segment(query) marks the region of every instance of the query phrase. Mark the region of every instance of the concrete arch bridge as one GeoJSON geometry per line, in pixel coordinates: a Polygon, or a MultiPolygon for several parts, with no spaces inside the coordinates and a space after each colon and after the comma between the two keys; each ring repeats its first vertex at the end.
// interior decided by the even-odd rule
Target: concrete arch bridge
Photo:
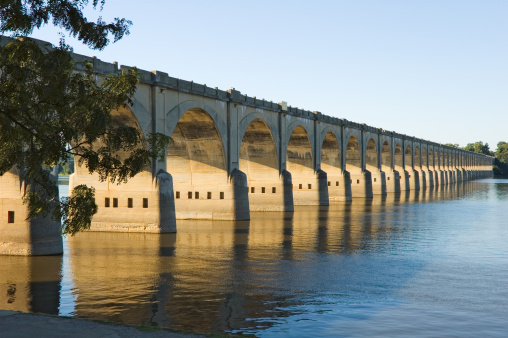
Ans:
{"type": "MultiPolygon", "coordinates": [[[[350,200],[354,198],[370,198],[377,194],[423,189],[492,175],[493,158],[450,147],[390,131],[291,107],[244,95],[234,89],[225,91],[192,82],[170,77],[165,73],[141,71],[141,81],[133,99],[134,107],[116,113],[119,118],[138,127],[142,133],[159,132],[171,136],[174,141],[167,150],[166,160],[153,163],[151,169],[120,186],[104,183],[98,184],[96,178],[79,168],[71,179],[71,187],[83,183],[96,186],[99,211],[94,220],[94,230],[143,231],[158,232],[175,230],[174,219],[223,219],[236,220],[249,219],[251,211],[292,211],[295,205],[327,205],[332,201],[350,200]]],[[[95,69],[102,74],[115,73],[117,66],[93,59],[95,69]]]]}
{"type": "MultiPolygon", "coordinates": [[[[159,132],[171,136],[175,142],[168,147],[165,160],[152,163],[152,167],[132,179],[126,184],[118,185],[99,181],[97,176],[88,174],[88,170],[78,167],[70,179],[70,188],[82,183],[96,187],[96,200],[99,210],[93,220],[92,231],[176,232],[176,219],[209,219],[244,220],[249,219],[251,211],[292,211],[295,205],[327,205],[331,202],[371,197],[392,192],[423,189],[491,176],[494,158],[385,130],[325,115],[319,112],[303,110],[245,95],[234,89],[225,91],[188,81],[173,78],[162,72],[140,71],[141,79],[133,99],[134,106],[113,112],[114,117],[139,129],[142,133],[159,132]]],[[[14,171],[1,178],[2,190],[11,189],[17,198],[2,199],[2,223],[10,223],[11,212],[20,199],[20,183],[14,171]]],[[[92,61],[98,76],[118,72],[118,65],[75,54],[76,61],[92,61]]]]}

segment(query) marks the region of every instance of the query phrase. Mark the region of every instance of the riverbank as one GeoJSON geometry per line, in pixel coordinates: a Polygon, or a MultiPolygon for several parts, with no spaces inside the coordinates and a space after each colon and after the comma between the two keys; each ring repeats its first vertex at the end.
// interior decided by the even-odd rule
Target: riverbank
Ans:
{"type": "Polygon", "coordinates": [[[53,337],[71,337],[75,338],[102,337],[135,337],[152,338],[167,337],[178,338],[219,337],[215,335],[202,335],[182,332],[172,331],[155,327],[145,326],[135,326],[121,325],[113,323],[100,322],[76,318],[52,316],[41,314],[31,314],[13,311],[0,310],[0,336],[4,338],[20,338],[37,336],[38,338],[53,337]]]}

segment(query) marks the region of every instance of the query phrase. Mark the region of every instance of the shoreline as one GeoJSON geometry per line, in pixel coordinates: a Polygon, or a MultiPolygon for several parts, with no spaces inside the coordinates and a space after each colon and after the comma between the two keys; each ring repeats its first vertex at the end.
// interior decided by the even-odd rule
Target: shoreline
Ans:
{"type": "Polygon", "coordinates": [[[153,326],[138,326],[119,323],[78,318],[57,316],[38,313],[27,313],[0,309],[0,328],[1,336],[6,338],[13,337],[32,337],[35,335],[40,338],[49,337],[72,337],[74,338],[96,336],[97,337],[149,337],[154,338],[163,337],[186,338],[211,337],[231,337],[226,334],[214,334],[216,333],[204,334],[187,332],[153,326]]]}

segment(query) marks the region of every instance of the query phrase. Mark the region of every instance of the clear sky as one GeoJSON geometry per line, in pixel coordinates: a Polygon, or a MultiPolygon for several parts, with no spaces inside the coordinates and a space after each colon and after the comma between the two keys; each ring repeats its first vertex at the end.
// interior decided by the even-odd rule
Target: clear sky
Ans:
{"type": "MultiPolygon", "coordinates": [[[[100,51],[91,50],[72,39],[66,38],[77,53],[96,56],[105,61],[151,70],[167,72],[171,76],[202,83],[225,90],[233,87],[245,94],[276,102],[287,101],[289,105],[330,115],[441,143],[453,143],[462,146],[477,141],[489,142],[491,150],[495,150],[498,141],[508,141],[508,0],[344,0],[322,1],[273,0],[239,1],[107,0],[102,12],[85,11],[91,19],[101,15],[106,22],[115,17],[125,17],[133,22],[130,35],[100,51]]],[[[60,29],[48,27],[33,33],[34,37],[58,44],[60,29]]]]}

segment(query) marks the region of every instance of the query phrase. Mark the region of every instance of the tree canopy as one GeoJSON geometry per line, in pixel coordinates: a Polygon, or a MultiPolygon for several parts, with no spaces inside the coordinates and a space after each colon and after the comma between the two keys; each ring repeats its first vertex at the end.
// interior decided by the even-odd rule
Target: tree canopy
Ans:
{"type": "MultiPolygon", "coordinates": [[[[101,17],[95,22],[89,22],[83,14],[82,10],[89,4],[89,0],[3,0],[0,6],[0,31],[4,33],[8,32],[12,33],[16,36],[27,36],[37,29],[51,22],[55,25],[63,29],[91,48],[102,50],[109,42],[109,34],[112,34],[115,42],[119,40],[125,35],[129,35],[129,27],[133,23],[123,18],[115,18],[114,22],[108,23],[104,22],[101,17]]],[[[106,0],[92,0],[92,8],[101,10],[104,5],[106,0]]]]}
{"type": "Polygon", "coordinates": [[[490,151],[488,143],[485,143],[485,145],[482,141],[478,141],[474,143],[469,143],[462,149],[469,151],[481,154],[489,155],[491,156],[494,154],[490,151]]]}
{"type": "Polygon", "coordinates": [[[496,161],[495,160],[494,171],[495,175],[499,176],[503,176],[507,177],[508,175],[508,143],[503,141],[499,141],[497,145],[497,149],[495,153],[496,161]]]}
{"type": "MultiPolygon", "coordinates": [[[[41,46],[27,37],[33,30],[50,21],[66,30],[92,48],[100,49],[107,45],[110,33],[117,40],[127,33],[130,22],[124,19],[115,19],[114,23],[105,24],[100,18],[96,24],[88,22],[81,11],[89,2],[85,0],[65,1],[48,0],[16,1],[3,1],[0,7],[0,31],[13,33],[16,38],[3,46],[0,51],[0,176],[16,167],[21,179],[32,187],[25,192],[24,199],[28,205],[29,217],[51,214],[55,220],[63,219],[62,232],[71,234],[90,227],[92,217],[98,209],[94,201],[94,188],[77,185],[69,198],[58,200],[58,188],[48,169],[68,162],[69,155],[74,156],[77,163],[86,167],[90,173],[98,173],[101,180],[121,183],[145,169],[153,159],[163,156],[170,139],[163,134],[151,134],[145,139],[136,128],[117,124],[113,121],[111,112],[130,103],[138,82],[138,77],[136,68],[105,76],[98,84],[91,63],[81,64],[83,71],[76,72],[70,46],[63,41],[56,47],[48,49],[41,46]],[[127,153],[127,157],[118,154],[127,153]]],[[[99,0],[94,0],[92,5],[95,9],[99,4],[99,0]]]]}

